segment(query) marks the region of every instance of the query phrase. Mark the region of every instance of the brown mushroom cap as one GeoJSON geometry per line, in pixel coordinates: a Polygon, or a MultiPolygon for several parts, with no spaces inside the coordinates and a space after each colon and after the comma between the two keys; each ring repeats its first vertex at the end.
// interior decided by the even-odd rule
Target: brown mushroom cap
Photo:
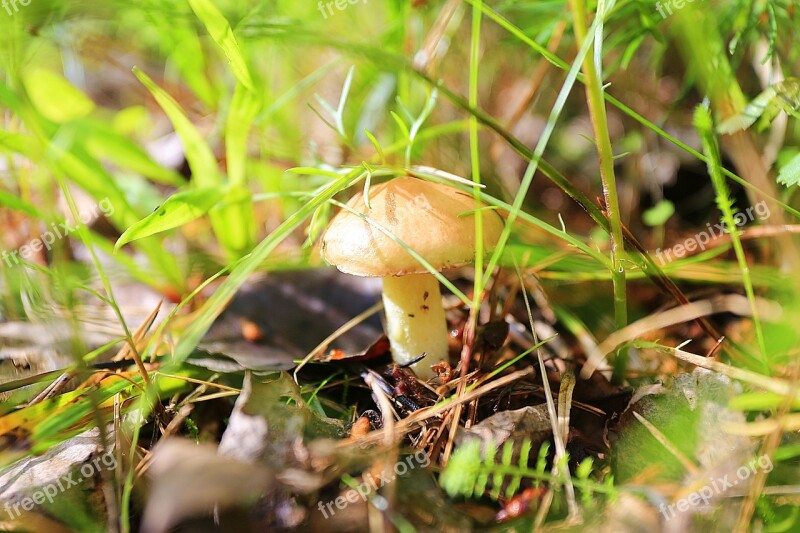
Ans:
{"type": "MultiPolygon", "coordinates": [[[[473,196],[449,186],[409,177],[400,177],[369,188],[369,198],[371,209],[366,206],[362,192],[353,197],[347,204],[349,208],[366,216],[390,232],[407,246],[416,252],[438,270],[468,264],[474,260],[475,248],[475,224],[473,215],[458,216],[475,210],[473,196]]],[[[424,273],[428,271],[391,237],[360,216],[343,209],[332,220],[322,239],[322,257],[341,271],[353,275],[379,277],[424,273]]],[[[503,228],[503,220],[495,211],[489,210],[483,214],[483,240],[487,251],[495,246],[503,228]]]]}

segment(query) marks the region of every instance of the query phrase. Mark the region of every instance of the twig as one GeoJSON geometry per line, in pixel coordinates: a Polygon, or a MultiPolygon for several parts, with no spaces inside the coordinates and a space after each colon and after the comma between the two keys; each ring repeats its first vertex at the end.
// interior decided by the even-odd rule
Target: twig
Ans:
{"type": "MultiPolygon", "coordinates": [[[[383,428],[379,431],[383,431],[383,438],[384,444],[389,454],[383,462],[382,469],[382,475],[390,479],[392,475],[393,465],[397,460],[397,451],[395,447],[395,423],[394,412],[387,396],[383,389],[381,388],[375,373],[369,369],[364,379],[365,383],[371,388],[375,400],[382,413],[383,428]]],[[[389,484],[384,487],[384,497],[387,503],[387,508],[382,511],[384,526],[388,526],[388,518],[391,514],[395,498],[396,488],[394,484],[389,484]]]]}
{"type": "MultiPolygon", "coordinates": [[[[580,511],[576,501],[574,488],[568,466],[562,469],[558,468],[560,464],[566,465],[566,445],[566,436],[562,436],[560,429],[558,416],[541,349],[536,349],[537,357],[549,416],[556,450],[556,454],[553,462],[552,475],[564,478],[564,486],[566,494],[570,521],[580,521],[580,511]]],[[[515,265],[520,282],[522,293],[532,332],[534,328],[534,321],[527,290],[519,267],[515,265]]],[[[539,342],[534,331],[534,340],[539,342]]]]}
{"type": "Polygon", "coordinates": [[[68,382],[74,375],[74,371],[70,371],[62,374],[47,387],[42,392],[29,402],[28,407],[50,398],[59,393],[68,382]]]}
{"type": "MultiPolygon", "coordinates": [[[[729,312],[744,316],[749,316],[751,309],[748,299],[740,295],[729,295],[721,297],[695,302],[646,317],[620,330],[613,333],[589,353],[587,360],[581,372],[581,377],[587,380],[608,354],[621,344],[637,338],[647,332],[663,328],[707,315],[723,312],[729,312]]],[[[756,304],[763,318],[768,320],[777,318],[781,312],[779,305],[757,297],[756,304]]]]}
{"type": "Polygon", "coordinates": [[[800,396],[794,390],[794,385],[784,380],[772,378],[750,371],[731,366],[717,361],[675,348],[664,346],[658,346],[657,349],[671,354],[678,358],[696,366],[717,372],[726,376],[732,379],[736,379],[777,394],[800,400],[800,396]]]}
{"type": "MultiPolygon", "coordinates": [[[[450,409],[457,405],[462,404],[484,395],[491,391],[505,386],[510,383],[533,373],[533,368],[527,368],[497,379],[486,385],[467,392],[460,398],[453,397],[430,407],[423,408],[413,413],[406,418],[396,422],[394,426],[394,438],[419,426],[425,421],[450,409]]],[[[355,441],[341,442],[337,446],[367,446],[379,442],[384,436],[383,430],[375,430],[355,441]]]]}
{"type": "MultiPolygon", "coordinates": [[[[794,431],[785,421],[787,417],[797,417],[797,427],[800,427],[800,416],[787,414],[792,408],[798,387],[798,377],[800,377],[800,366],[795,365],[790,385],[792,393],[786,395],[776,416],[778,423],[776,427],[766,438],[761,449],[761,456],[767,456],[771,459],[781,442],[784,431],[794,431]]],[[[757,473],[741,509],[738,519],[736,529],[737,533],[747,531],[753,515],[757,501],[764,490],[768,473],[762,468],[757,473]]]]}

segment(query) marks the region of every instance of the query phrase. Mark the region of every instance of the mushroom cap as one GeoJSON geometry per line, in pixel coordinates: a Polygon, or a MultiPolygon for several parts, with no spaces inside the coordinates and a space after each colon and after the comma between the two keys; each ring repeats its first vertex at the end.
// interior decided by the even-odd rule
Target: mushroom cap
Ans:
{"type": "MultiPolygon", "coordinates": [[[[475,244],[474,197],[447,185],[425,181],[410,177],[400,177],[369,188],[370,210],[367,206],[361,191],[346,204],[349,208],[368,217],[421,256],[437,270],[468,264],[474,260],[475,244]]],[[[352,275],[378,277],[424,273],[428,270],[391,237],[360,216],[343,208],[331,221],[322,239],[321,257],[341,271],[352,275]]],[[[503,230],[503,220],[493,209],[483,213],[483,239],[486,250],[493,248],[503,230]]]]}

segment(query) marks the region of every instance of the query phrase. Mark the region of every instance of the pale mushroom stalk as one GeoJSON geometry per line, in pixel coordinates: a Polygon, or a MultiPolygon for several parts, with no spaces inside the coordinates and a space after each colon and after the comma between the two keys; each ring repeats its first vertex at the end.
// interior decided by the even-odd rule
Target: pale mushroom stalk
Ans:
{"type": "Polygon", "coordinates": [[[386,319],[386,332],[391,344],[395,362],[402,365],[414,360],[424,353],[426,357],[411,366],[417,375],[426,379],[433,376],[430,366],[448,360],[448,336],[446,320],[441,301],[439,282],[436,277],[429,273],[383,277],[383,300],[386,319]]]}
{"type": "MultiPolygon", "coordinates": [[[[473,217],[464,215],[476,212],[473,196],[444,184],[426,182],[412,177],[399,177],[370,187],[369,206],[362,193],[356,194],[332,220],[322,239],[321,257],[341,271],[349,274],[382,278],[387,333],[394,361],[399,364],[407,363],[426,353],[424,358],[411,366],[418,376],[427,380],[435,375],[430,366],[448,360],[448,335],[438,279],[426,267],[439,271],[471,263],[475,254],[475,223],[473,217]],[[424,267],[418,259],[427,262],[424,267]],[[409,247],[416,255],[408,253],[409,247]]],[[[503,229],[502,219],[493,211],[483,215],[484,250],[489,250],[495,245],[503,229]]]]}

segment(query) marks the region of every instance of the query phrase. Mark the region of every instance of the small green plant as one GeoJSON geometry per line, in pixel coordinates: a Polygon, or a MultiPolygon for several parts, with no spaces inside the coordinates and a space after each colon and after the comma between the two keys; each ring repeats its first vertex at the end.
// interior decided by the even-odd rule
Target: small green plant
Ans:
{"type": "MultiPolygon", "coordinates": [[[[532,445],[530,440],[525,439],[516,446],[513,440],[506,441],[499,451],[494,443],[487,444],[484,453],[480,441],[471,440],[461,445],[453,454],[440,480],[442,486],[451,497],[459,496],[469,498],[486,496],[495,500],[512,498],[519,490],[523,480],[530,480],[535,488],[548,484],[550,488],[555,489],[562,487],[562,477],[547,473],[549,443],[545,443],[540,446],[534,467],[529,466],[532,445]]],[[[582,490],[582,501],[586,504],[593,501],[597,494],[604,494],[612,498],[616,493],[611,475],[602,484],[590,479],[593,465],[592,460],[584,460],[576,469],[572,482],[578,488],[582,490]]]]}

